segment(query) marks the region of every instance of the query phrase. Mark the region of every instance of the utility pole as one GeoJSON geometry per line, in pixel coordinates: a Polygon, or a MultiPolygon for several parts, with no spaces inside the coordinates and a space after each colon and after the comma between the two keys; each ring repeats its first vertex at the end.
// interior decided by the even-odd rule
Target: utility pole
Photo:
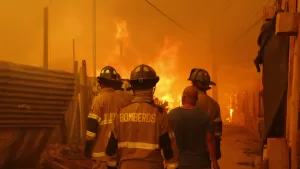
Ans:
{"type": "Polygon", "coordinates": [[[44,34],[43,32],[44,36],[44,42],[43,57],[43,68],[48,69],[48,64],[49,66],[48,60],[49,62],[49,58],[48,53],[49,55],[48,46],[48,40],[49,26],[49,22],[48,7],[45,7],[44,10],[44,34]]]}
{"type": "Polygon", "coordinates": [[[93,0],[93,77],[94,77],[98,76],[96,74],[96,67],[97,63],[96,65],[97,60],[96,53],[97,52],[96,49],[96,26],[97,28],[96,23],[96,0],[93,0]]]}

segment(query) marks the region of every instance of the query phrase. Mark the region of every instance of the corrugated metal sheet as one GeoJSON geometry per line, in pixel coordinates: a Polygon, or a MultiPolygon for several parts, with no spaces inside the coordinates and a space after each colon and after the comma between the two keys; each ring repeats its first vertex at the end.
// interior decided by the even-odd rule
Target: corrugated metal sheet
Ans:
{"type": "Polygon", "coordinates": [[[59,125],[68,106],[73,96],[75,88],[75,79],[73,74],[61,71],[46,70],[46,69],[0,61],[0,127],[53,127],[59,125]]]}

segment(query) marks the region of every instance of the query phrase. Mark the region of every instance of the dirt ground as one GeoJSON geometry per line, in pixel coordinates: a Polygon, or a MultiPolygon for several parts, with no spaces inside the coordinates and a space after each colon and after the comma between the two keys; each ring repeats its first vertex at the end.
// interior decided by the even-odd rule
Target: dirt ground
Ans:
{"type": "MultiPolygon", "coordinates": [[[[222,157],[219,161],[220,168],[223,169],[248,169],[257,168],[257,159],[259,159],[260,153],[260,146],[259,142],[252,132],[245,128],[240,126],[227,124],[228,125],[224,125],[221,145],[222,157]]],[[[86,160],[81,160],[80,163],[83,164],[89,165],[86,160]]]]}
{"type": "Polygon", "coordinates": [[[221,145],[222,157],[219,161],[220,168],[223,169],[247,169],[256,168],[255,164],[255,160],[259,158],[260,152],[260,146],[259,142],[255,137],[253,133],[252,133],[247,129],[246,128],[234,125],[224,125],[221,145]]]}

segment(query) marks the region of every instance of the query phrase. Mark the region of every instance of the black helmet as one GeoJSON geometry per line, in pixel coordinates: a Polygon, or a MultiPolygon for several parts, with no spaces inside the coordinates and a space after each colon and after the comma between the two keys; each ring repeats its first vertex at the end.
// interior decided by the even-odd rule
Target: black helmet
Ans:
{"type": "Polygon", "coordinates": [[[145,88],[153,88],[159,80],[159,78],[156,73],[154,69],[148,65],[142,64],[133,69],[130,76],[130,82],[134,89],[135,88],[139,86],[145,88]]]}
{"type": "Polygon", "coordinates": [[[216,85],[216,83],[211,81],[209,73],[205,70],[203,69],[195,68],[191,70],[190,75],[188,80],[194,81],[198,81],[206,85],[216,85]]]}
{"type": "Polygon", "coordinates": [[[115,69],[113,67],[109,66],[106,66],[101,70],[100,75],[98,78],[98,79],[102,79],[111,81],[118,80],[117,73],[115,69]]]}

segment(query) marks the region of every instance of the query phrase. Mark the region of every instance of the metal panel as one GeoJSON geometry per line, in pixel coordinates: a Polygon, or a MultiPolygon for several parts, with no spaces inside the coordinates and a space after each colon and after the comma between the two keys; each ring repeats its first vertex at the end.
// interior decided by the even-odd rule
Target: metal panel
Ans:
{"type": "Polygon", "coordinates": [[[52,127],[60,125],[64,114],[73,96],[75,88],[75,81],[74,74],[61,71],[48,70],[41,68],[24,65],[20,65],[8,62],[0,61],[0,127],[52,127]]]}

